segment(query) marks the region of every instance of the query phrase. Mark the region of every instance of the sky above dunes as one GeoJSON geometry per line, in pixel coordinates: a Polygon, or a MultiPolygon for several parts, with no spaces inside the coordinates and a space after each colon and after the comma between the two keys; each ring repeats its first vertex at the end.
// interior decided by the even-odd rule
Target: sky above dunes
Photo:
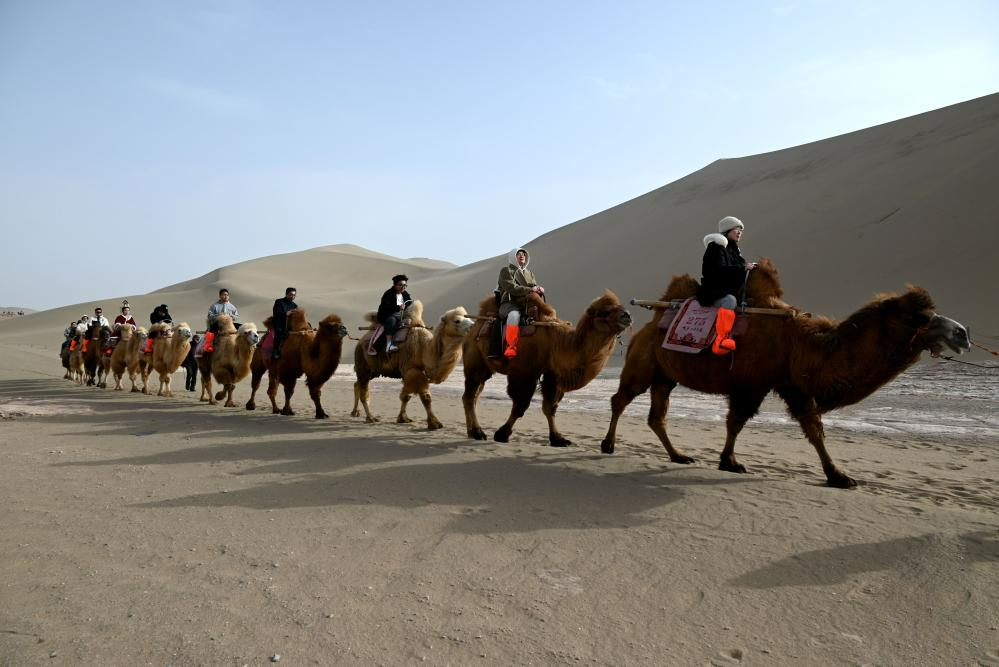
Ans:
{"type": "Polygon", "coordinates": [[[795,2],[761,3],[581,2],[426,3],[100,2],[6,0],[0,4],[0,219],[4,234],[0,303],[43,309],[120,294],[142,293],[251,258],[346,242],[398,257],[430,257],[462,264],[505,253],[512,246],[647,192],[719,159],[772,151],[882,123],[999,91],[999,4],[992,2],[795,2]]]}

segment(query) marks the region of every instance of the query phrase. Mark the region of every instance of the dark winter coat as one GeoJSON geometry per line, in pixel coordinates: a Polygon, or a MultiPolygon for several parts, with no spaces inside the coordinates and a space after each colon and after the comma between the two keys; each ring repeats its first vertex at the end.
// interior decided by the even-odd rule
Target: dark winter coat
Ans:
{"type": "MultiPolygon", "coordinates": [[[[386,319],[391,315],[399,313],[401,309],[397,303],[396,291],[393,286],[384,292],[379,305],[376,318],[379,323],[384,324],[386,319]]],[[[412,301],[410,294],[404,290],[401,294],[404,302],[403,309],[408,302],[412,301]]]]}
{"type": "Polygon", "coordinates": [[[746,275],[746,262],[735,242],[718,233],[706,236],[704,240],[706,248],[703,256],[701,284],[698,289],[697,298],[701,306],[712,306],[716,300],[730,294],[737,297],[742,289],[746,275]]]}
{"type": "Polygon", "coordinates": [[[298,308],[297,304],[284,298],[280,298],[274,301],[272,312],[272,325],[277,332],[287,332],[288,326],[288,313],[298,308]]]}

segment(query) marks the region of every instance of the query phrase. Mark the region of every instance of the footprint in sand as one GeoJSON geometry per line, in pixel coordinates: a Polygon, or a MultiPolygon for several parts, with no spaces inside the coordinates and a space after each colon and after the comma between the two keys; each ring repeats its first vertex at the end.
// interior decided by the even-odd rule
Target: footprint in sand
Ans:
{"type": "Polygon", "coordinates": [[[985,655],[978,658],[977,665],[984,667],[999,667],[999,650],[986,651],[985,655]]]}
{"type": "Polygon", "coordinates": [[[715,656],[711,658],[709,665],[713,667],[734,667],[742,664],[743,652],[741,649],[726,649],[721,651],[715,656]]]}

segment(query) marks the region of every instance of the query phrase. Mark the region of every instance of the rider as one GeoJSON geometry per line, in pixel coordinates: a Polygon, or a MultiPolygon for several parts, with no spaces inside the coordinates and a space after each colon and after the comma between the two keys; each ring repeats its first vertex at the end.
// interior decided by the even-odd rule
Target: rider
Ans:
{"type": "Polygon", "coordinates": [[[110,327],[110,324],[106,317],[103,316],[102,312],[102,307],[99,306],[94,309],[94,314],[91,319],[90,324],[92,325],[98,322],[102,327],[105,326],[110,327]]]}
{"type": "Polygon", "coordinates": [[[297,295],[297,290],[293,287],[287,287],[283,298],[275,300],[272,311],[272,325],[275,331],[272,358],[276,360],[281,356],[280,349],[281,345],[288,336],[288,313],[298,308],[294,300],[297,295]]]}
{"type": "Polygon", "coordinates": [[[166,304],[161,304],[155,308],[153,312],[150,315],[150,321],[152,325],[160,322],[172,323],[172,319],[168,311],[168,308],[166,304]]]}
{"type": "Polygon", "coordinates": [[[138,325],[130,313],[130,308],[128,305],[124,305],[121,309],[121,314],[116,317],[114,321],[114,333],[117,334],[117,333],[123,325],[131,325],[133,332],[138,325]]]}
{"type": "Polygon", "coordinates": [[[408,277],[402,273],[392,277],[393,286],[383,293],[376,316],[377,321],[384,327],[384,334],[386,342],[386,353],[391,353],[398,349],[393,339],[394,335],[402,323],[402,314],[406,307],[413,301],[407,290],[408,284],[408,277]]]}
{"type": "Polygon", "coordinates": [[[735,309],[738,303],[735,295],[742,289],[748,272],[757,267],[755,262],[747,263],[740,252],[738,244],[745,228],[741,220],[732,216],[726,216],[718,222],[719,233],[712,233],[703,238],[705,249],[702,262],[702,279],[696,297],[702,306],[714,306],[718,308],[716,319],[716,336],[711,350],[716,354],[723,355],[736,349],[736,345],[730,334],[736,319],[735,309]]]}
{"type": "Polygon", "coordinates": [[[214,352],[213,342],[218,330],[217,320],[220,315],[225,314],[230,315],[234,324],[238,321],[238,311],[235,305],[230,302],[230,295],[227,289],[223,288],[219,290],[219,300],[211,305],[208,311],[207,319],[209,326],[208,330],[205,335],[205,339],[204,352],[214,352]]]}
{"type": "Polygon", "coordinates": [[[507,344],[504,356],[508,358],[516,357],[519,338],[519,323],[522,310],[526,307],[527,296],[532,293],[543,295],[545,290],[538,283],[533,273],[527,268],[529,263],[529,252],[524,248],[517,248],[508,254],[508,265],[500,270],[497,290],[500,294],[499,318],[506,320],[505,336],[507,344]]]}

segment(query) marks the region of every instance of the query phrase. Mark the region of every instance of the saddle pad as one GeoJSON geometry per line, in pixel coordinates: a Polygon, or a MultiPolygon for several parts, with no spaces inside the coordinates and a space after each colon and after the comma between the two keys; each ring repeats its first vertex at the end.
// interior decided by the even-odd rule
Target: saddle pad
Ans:
{"type": "Polygon", "coordinates": [[[202,358],[204,354],[207,341],[207,336],[202,336],[198,341],[195,350],[194,354],[195,358],[202,358]]]}
{"type": "MultiPolygon", "coordinates": [[[[273,352],[275,332],[273,329],[269,329],[260,343],[260,347],[262,355],[266,359],[270,358],[273,352]]],[[[200,343],[198,347],[201,347],[200,343]]]]}
{"type": "Polygon", "coordinates": [[[375,329],[368,342],[367,350],[367,354],[371,356],[377,355],[377,351],[375,348],[375,342],[384,334],[384,326],[379,324],[375,329]]]}
{"type": "Polygon", "coordinates": [[[663,349],[687,353],[698,353],[711,343],[715,335],[715,324],[717,308],[701,306],[694,297],[686,300],[670,323],[662,345],[663,349]]]}

